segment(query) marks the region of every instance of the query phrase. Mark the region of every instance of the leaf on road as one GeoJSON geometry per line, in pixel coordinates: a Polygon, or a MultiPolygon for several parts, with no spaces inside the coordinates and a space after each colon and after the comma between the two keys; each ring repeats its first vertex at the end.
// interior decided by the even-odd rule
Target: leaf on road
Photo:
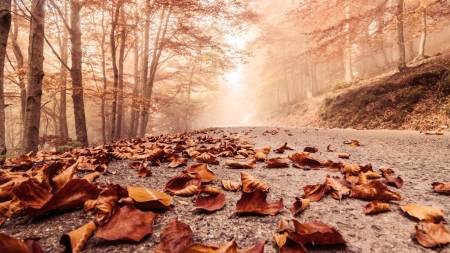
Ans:
{"type": "Polygon", "coordinates": [[[52,178],[53,185],[52,190],[53,193],[60,189],[72,179],[78,178],[76,174],[75,174],[78,163],[79,162],[76,162],[70,166],[64,168],[60,170],[58,174],[54,175],[52,178]]]}
{"type": "Polygon", "coordinates": [[[132,206],[126,205],[120,208],[116,207],[113,214],[110,218],[104,225],[99,228],[95,236],[95,237],[104,239],[110,241],[127,241],[138,242],[142,240],[145,236],[153,232],[153,224],[155,219],[158,218],[158,215],[152,212],[145,212],[135,208],[132,206]]]}
{"type": "Polygon", "coordinates": [[[182,251],[181,253],[263,253],[264,249],[265,239],[260,240],[258,243],[251,248],[244,250],[242,250],[238,249],[238,246],[234,238],[233,240],[229,242],[222,246],[207,245],[199,244],[194,244],[182,251]]]}
{"type": "Polygon", "coordinates": [[[59,243],[65,246],[67,251],[74,252],[81,252],[87,242],[92,236],[96,229],[97,228],[93,221],[90,221],[89,223],[77,229],[70,232],[64,234],[60,239],[59,243]]]}
{"type": "Polygon", "coordinates": [[[81,178],[86,180],[90,183],[93,183],[96,179],[100,177],[101,175],[100,173],[96,171],[96,172],[91,173],[87,174],[81,178]]]}
{"type": "Polygon", "coordinates": [[[186,170],[187,173],[189,173],[189,177],[201,180],[202,183],[208,183],[217,180],[217,176],[210,170],[207,164],[196,164],[198,165],[194,165],[187,169],[186,170]]]}
{"type": "Polygon", "coordinates": [[[413,204],[406,204],[401,207],[402,210],[407,213],[411,216],[418,218],[419,220],[423,220],[428,221],[435,223],[442,221],[446,221],[445,220],[443,216],[443,210],[442,208],[438,208],[413,204]]]}
{"type": "Polygon", "coordinates": [[[174,193],[176,191],[182,190],[183,189],[190,185],[199,186],[201,185],[201,180],[197,179],[193,179],[185,175],[181,176],[178,176],[171,179],[166,183],[164,190],[167,191],[174,193]]]}
{"type": "Polygon", "coordinates": [[[434,191],[438,193],[445,194],[450,194],[450,183],[434,182],[432,183],[433,189],[434,191]]]}
{"type": "Polygon", "coordinates": [[[99,189],[102,189],[97,199],[93,200],[87,200],[84,204],[84,210],[95,217],[97,221],[100,225],[104,224],[109,218],[117,203],[119,199],[119,195],[113,187],[112,185],[108,185],[99,189]]]}
{"type": "Polygon", "coordinates": [[[323,196],[325,193],[329,191],[329,188],[327,184],[325,183],[323,184],[309,185],[303,186],[303,190],[305,194],[306,198],[310,199],[311,202],[315,202],[320,200],[323,196]]]}
{"type": "Polygon", "coordinates": [[[290,232],[289,235],[293,240],[302,245],[306,244],[319,245],[327,245],[346,244],[345,240],[339,232],[335,229],[318,220],[308,223],[301,224],[296,220],[292,220],[295,228],[295,232],[290,232]]]}
{"type": "Polygon", "coordinates": [[[402,187],[404,183],[403,179],[399,176],[395,177],[393,176],[394,172],[393,170],[385,168],[381,168],[380,170],[387,183],[395,185],[397,188],[401,188],[402,187]]]}
{"type": "Polygon", "coordinates": [[[232,160],[227,159],[225,165],[231,168],[240,169],[253,169],[255,164],[257,160],[253,158],[245,162],[239,162],[232,160]]]}
{"type": "Polygon", "coordinates": [[[196,209],[200,209],[205,210],[211,212],[222,209],[225,204],[225,194],[221,193],[220,193],[216,195],[205,196],[203,195],[204,191],[200,191],[197,195],[196,200],[194,205],[196,209]]]}
{"type": "Polygon", "coordinates": [[[348,195],[350,189],[345,186],[335,179],[331,177],[328,176],[325,183],[328,187],[330,190],[330,196],[334,198],[335,199],[341,200],[343,195],[348,195]]]}
{"type": "Polygon", "coordinates": [[[218,165],[219,163],[215,156],[207,152],[205,152],[195,157],[193,160],[198,162],[202,162],[204,163],[218,165]]]}
{"type": "Polygon", "coordinates": [[[188,185],[188,186],[180,190],[175,191],[171,192],[175,195],[180,196],[192,196],[197,194],[198,192],[197,188],[199,188],[195,185],[188,185]]]}
{"type": "Polygon", "coordinates": [[[266,165],[267,163],[267,168],[278,168],[289,167],[289,164],[280,160],[281,159],[274,158],[272,158],[265,161],[266,165]]]}
{"type": "Polygon", "coordinates": [[[280,200],[273,203],[269,203],[266,201],[267,193],[257,188],[254,192],[246,193],[242,193],[241,197],[237,203],[235,211],[233,214],[240,213],[253,213],[258,214],[275,215],[283,209],[283,199],[281,198],[280,200]]]}
{"type": "Polygon", "coordinates": [[[358,180],[357,184],[359,185],[368,184],[369,182],[367,176],[364,172],[360,171],[358,178],[358,180]]]}
{"type": "Polygon", "coordinates": [[[137,187],[127,186],[128,193],[130,198],[133,199],[134,206],[142,210],[167,210],[171,208],[172,197],[162,192],[157,191],[152,189],[141,187],[137,187]]]}
{"type": "Polygon", "coordinates": [[[309,206],[310,202],[309,198],[303,199],[296,197],[296,201],[293,204],[290,210],[293,215],[296,215],[304,210],[309,206]]]}
{"type": "Polygon", "coordinates": [[[367,184],[354,186],[351,190],[349,196],[360,199],[370,200],[389,201],[399,201],[403,200],[400,194],[389,190],[385,185],[378,180],[374,180],[367,184]]]}
{"type": "Polygon", "coordinates": [[[12,215],[27,215],[35,212],[41,208],[52,196],[52,194],[46,190],[41,188],[30,180],[27,180],[16,186],[11,190],[12,199],[8,206],[9,211],[7,212],[6,216],[10,217],[12,215]]]}
{"type": "Polygon", "coordinates": [[[376,214],[382,212],[391,211],[392,209],[390,205],[391,204],[380,202],[382,201],[378,201],[374,200],[376,201],[371,201],[364,209],[364,214],[376,214]]]}
{"type": "Polygon", "coordinates": [[[301,152],[303,153],[296,153],[289,157],[288,158],[296,164],[299,168],[304,168],[302,167],[308,166],[312,169],[316,169],[322,167],[322,163],[316,159],[311,157],[308,157],[309,153],[305,152],[301,152]]]}
{"type": "Polygon", "coordinates": [[[154,253],[177,253],[181,252],[185,249],[192,245],[193,245],[193,233],[189,225],[188,225],[175,219],[166,224],[164,231],[160,234],[160,243],[154,248],[154,253]]]}
{"type": "Polygon", "coordinates": [[[148,176],[151,176],[152,175],[152,171],[147,169],[146,167],[143,167],[139,169],[138,173],[139,177],[143,177],[144,178],[148,176]]]}
{"type": "Polygon", "coordinates": [[[349,159],[350,155],[351,154],[345,153],[339,153],[338,156],[338,158],[345,159],[349,159]]]}
{"type": "Polygon", "coordinates": [[[305,147],[304,150],[304,152],[315,153],[319,151],[317,147],[305,147]]]}
{"type": "Polygon", "coordinates": [[[268,191],[269,190],[269,186],[267,185],[262,181],[250,175],[243,171],[241,173],[242,191],[247,193],[255,191],[257,189],[264,191],[268,191]]]}
{"type": "Polygon", "coordinates": [[[348,164],[344,166],[344,168],[340,172],[344,174],[349,173],[354,176],[359,176],[359,172],[361,171],[361,167],[359,165],[355,164],[348,164]]]}
{"type": "Polygon", "coordinates": [[[19,239],[0,232],[0,249],[2,249],[2,253],[29,253],[29,251],[27,245],[23,241],[19,239]]]}
{"type": "Polygon", "coordinates": [[[424,247],[431,248],[439,245],[446,244],[450,242],[450,233],[445,227],[442,222],[435,224],[429,221],[421,221],[415,225],[416,233],[416,237],[419,243],[424,247]]]}
{"type": "Polygon", "coordinates": [[[234,182],[230,180],[222,180],[222,184],[223,188],[224,188],[229,191],[237,191],[241,189],[241,184],[237,183],[239,182],[234,182]]]}

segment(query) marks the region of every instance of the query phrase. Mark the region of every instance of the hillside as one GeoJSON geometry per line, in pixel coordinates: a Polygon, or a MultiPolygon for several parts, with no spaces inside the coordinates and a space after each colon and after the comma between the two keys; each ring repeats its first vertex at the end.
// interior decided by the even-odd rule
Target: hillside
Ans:
{"type": "Polygon", "coordinates": [[[337,128],[374,129],[402,129],[427,131],[432,130],[447,129],[450,124],[450,50],[443,53],[439,53],[427,59],[409,64],[405,72],[392,71],[370,79],[356,81],[341,89],[334,89],[322,95],[291,105],[284,105],[254,116],[258,123],[273,126],[281,126],[298,127],[302,126],[313,127],[337,128]]]}

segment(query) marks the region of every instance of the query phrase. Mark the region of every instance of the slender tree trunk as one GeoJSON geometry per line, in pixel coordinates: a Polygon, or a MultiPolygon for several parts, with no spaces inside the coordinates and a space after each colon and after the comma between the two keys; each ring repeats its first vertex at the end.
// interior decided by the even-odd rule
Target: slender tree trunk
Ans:
{"type": "Polygon", "coordinates": [[[118,90],[117,113],[117,119],[116,132],[115,139],[121,139],[122,137],[123,110],[123,98],[124,75],[123,77],[124,69],[125,44],[126,39],[126,35],[125,16],[125,11],[123,6],[120,13],[122,22],[122,27],[120,35],[119,60],[118,65],[118,90]]]}
{"type": "Polygon", "coordinates": [[[403,33],[403,10],[404,0],[398,0],[397,13],[397,21],[398,19],[397,26],[398,46],[399,51],[399,55],[398,68],[400,72],[406,69],[405,54],[404,31],[403,33]]]}
{"type": "Polygon", "coordinates": [[[106,120],[105,103],[106,103],[105,99],[107,86],[106,69],[106,51],[105,46],[106,36],[106,32],[104,22],[104,13],[102,10],[102,16],[101,21],[102,27],[102,31],[101,46],[100,44],[101,50],[102,59],[101,66],[102,70],[103,86],[103,93],[101,103],[102,126],[102,138],[103,144],[106,144],[107,140],[106,135],[106,120]]]}
{"type": "Polygon", "coordinates": [[[70,37],[72,46],[71,53],[72,64],[70,73],[72,80],[72,96],[74,108],[74,112],[75,124],[77,140],[82,143],[86,146],[88,145],[88,138],[86,126],[86,121],[84,103],[84,95],[82,79],[82,49],[81,36],[80,17],[80,13],[81,5],[76,1],[70,1],[70,7],[71,13],[70,18],[71,28],[70,32],[71,36],[70,37]]]}
{"type": "Polygon", "coordinates": [[[291,77],[293,92],[294,90],[295,101],[298,101],[299,99],[298,90],[296,85],[295,78],[294,68],[292,66],[291,71],[291,77]]]}
{"type": "Polygon", "coordinates": [[[27,77],[28,81],[27,90],[27,94],[24,136],[24,152],[38,151],[41,108],[42,84],[42,80],[44,76],[43,68],[44,36],[45,8],[45,0],[32,0],[31,7],[31,15],[29,41],[28,55],[29,54],[27,77]]]}
{"type": "Polygon", "coordinates": [[[408,42],[408,50],[409,58],[408,56],[409,61],[413,60],[415,58],[414,47],[414,41],[412,40],[408,42]]]}
{"type": "MultiPolygon", "coordinates": [[[[59,119],[59,133],[60,137],[67,139],[69,137],[67,119],[67,81],[68,71],[62,63],[60,69],[60,96],[59,119]]],[[[63,35],[61,43],[61,59],[63,63],[67,65],[68,59],[68,33],[67,29],[63,29],[63,35]]],[[[68,9],[67,3],[65,0],[64,5],[64,12],[65,18],[67,21],[67,17],[68,9]]]]}
{"type": "Polygon", "coordinates": [[[422,29],[420,41],[419,50],[418,56],[423,58],[425,55],[425,47],[427,32],[426,12],[426,9],[427,8],[423,7],[422,14],[422,29]]]}
{"type": "Polygon", "coordinates": [[[113,97],[111,115],[112,119],[111,122],[110,141],[113,141],[116,136],[116,131],[117,111],[118,89],[118,82],[119,76],[117,64],[116,53],[115,28],[116,30],[117,25],[120,8],[120,5],[117,5],[114,13],[112,19],[112,23],[110,35],[111,57],[112,64],[113,68],[113,73],[114,77],[113,84],[113,97]]]}
{"type": "Polygon", "coordinates": [[[138,29],[137,26],[134,30],[134,33],[135,41],[133,53],[134,53],[134,81],[133,92],[132,105],[130,119],[130,127],[128,131],[128,138],[133,138],[137,136],[137,129],[139,118],[139,112],[138,114],[139,106],[137,100],[139,93],[140,76],[139,75],[139,44],[138,33],[138,29]]]}
{"type": "MultiPolygon", "coordinates": [[[[345,26],[345,30],[346,34],[345,41],[343,57],[344,58],[345,78],[346,82],[350,82],[353,81],[353,71],[351,49],[352,47],[350,35],[350,25],[348,22],[345,26]]],[[[350,14],[349,5],[348,3],[345,9],[346,20],[350,18],[350,14]]]]}
{"type": "Polygon", "coordinates": [[[188,83],[188,88],[187,101],[185,111],[185,117],[184,132],[187,132],[189,128],[188,129],[189,111],[191,95],[191,91],[192,81],[194,74],[194,73],[196,66],[196,60],[194,60],[188,83]]]}
{"type": "Polygon", "coordinates": [[[0,3],[0,155],[5,155],[7,151],[6,144],[5,119],[4,82],[4,65],[6,54],[6,48],[9,34],[11,25],[11,0],[2,0],[0,3]]]}
{"type": "MultiPolygon", "coordinates": [[[[25,86],[26,79],[25,66],[22,51],[18,43],[18,27],[19,27],[18,23],[17,14],[13,14],[13,21],[14,25],[12,31],[12,36],[11,40],[14,54],[17,62],[17,73],[19,81],[20,97],[21,105],[20,120],[19,139],[21,142],[23,138],[24,128],[25,113],[26,105],[26,84],[25,86]]],[[[13,6],[14,13],[17,13],[17,7],[15,3],[13,6]]]]}
{"type": "MultiPolygon", "coordinates": [[[[149,106],[145,100],[145,96],[148,92],[147,83],[148,79],[149,61],[149,39],[150,21],[150,17],[151,11],[148,5],[147,8],[144,32],[144,39],[143,44],[144,44],[142,64],[142,69],[141,88],[142,92],[141,93],[143,99],[141,105],[141,113],[140,118],[139,125],[140,126],[136,125],[136,130],[139,126],[139,132],[138,137],[145,137],[145,132],[146,124],[145,122],[145,127],[143,122],[148,114],[148,106],[149,106]]],[[[161,27],[162,21],[161,19],[160,23],[160,27],[161,27]]],[[[157,29],[159,32],[161,28],[157,29]]]]}
{"type": "Polygon", "coordinates": [[[285,87],[286,91],[287,103],[290,103],[289,84],[288,86],[288,82],[287,70],[286,57],[286,49],[284,44],[283,47],[283,65],[285,81],[285,87]]]}

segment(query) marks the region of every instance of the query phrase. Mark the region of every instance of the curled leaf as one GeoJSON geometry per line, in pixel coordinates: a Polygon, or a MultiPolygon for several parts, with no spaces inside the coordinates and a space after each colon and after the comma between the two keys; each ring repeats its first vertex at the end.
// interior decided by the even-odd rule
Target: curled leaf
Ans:
{"type": "Polygon", "coordinates": [[[3,233],[0,233],[0,248],[2,249],[2,253],[29,253],[28,248],[26,244],[21,240],[3,233]]]}
{"type": "Polygon", "coordinates": [[[378,180],[374,180],[367,184],[354,186],[351,190],[349,196],[350,197],[369,200],[390,201],[399,201],[403,199],[400,194],[389,190],[387,187],[378,180]]]}
{"type": "Polygon", "coordinates": [[[341,171],[343,174],[350,173],[351,175],[358,176],[360,171],[361,171],[361,169],[359,165],[353,164],[348,164],[344,166],[344,167],[341,171]]]}
{"type": "Polygon", "coordinates": [[[101,175],[100,173],[96,171],[97,172],[90,173],[82,177],[84,178],[81,179],[84,179],[88,181],[89,183],[93,183],[96,179],[100,177],[101,175]]]}
{"type": "MultiPolygon", "coordinates": [[[[310,200],[306,198],[307,199],[301,199],[297,197],[296,196],[296,200],[293,204],[290,210],[293,215],[296,215],[304,210],[309,206],[310,202],[310,200]]],[[[280,245],[279,247],[281,247],[280,245]]]]}
{"type": "Polygon", "coordinates": [[[246,162],[239,162],[231,160],[226,160],[226,166],[231,167],[229,168],[242,169],[253,169],[256,162],[256,159],[253,158],[246,162]]]}
{"type": "Polygon", "coordinates": [[[358,178],[358,180],[357,184],[359,184],[360,185],[369,183],[367,176],[364,172],[360,171],[358,178]]]}
{"type": "Polygon", "coordinates": [[[215,157],[215,156],[207,152],[205,152],[201,154],[197,156],[196,156],[194,160],[205,163],[209,164],[213,164],[218,165],[219,163],[219,162],[215,157]]]}
{"type": "Polygon", "coordinates": [[[445,194],[450,194],[450,183],[434,182],[432,183],[433,189],[434,191],[438,193],[445,194]]]}
{"type": "Polygon", "coordinates": [[[421,220],[429,221],[435,223],[442,221],[446,221],[445,220],[443,216],[443,210],[442,208],[438,208],[413,204],[407,204],[403,206],[402,205],[401,209],[408,214],[421,220]]]}
{"type": "Polygon", "coordinates": [[[201,182],[206,183],[211,182],[217,180],[217,176],[210,170],[207,164],[196,164],[198,165],[194,165],[187,169],[186,168],[186,172],[190,174],[195,176],[194,178],[201,180],[201,182]]]}
{"type": "Polygon", "coordinates": [[[311,202],[314,202],[320,200],[325,193],[329,191],[329,188],[325,182],[324,184],[308,185],[304,186],[303,188],[306,198],[310,199],[311,202]]]}
{"type": "Polygon", "coordinates": [[[242,193],[241,197],[237,203],[236,208],[234,214],[239,213],[251,213],[262,214],[275,215],[283,209],[283,201],[282,197],[279,201],[273,203],[269,203],[266,201],[267,193],[257,188],[254,192],[246,193],[242,193]]]}
{"type": "Polygon", "coordinates": [[[212,196],[216,196],[220,194],[222,192],[218,189],[210,186],[206,186],[202,185],[198,187],[197,188],[198,192],[201,193],[206,194],[212,196]]]}
{"type": "Polygon", "coordinates": [[[242,191],[245,192],[252,192],[256,190],[257,189],[264,191],[265,191],[269,190],[269,186],[267,185],[262,181],[242,171],[241,173],[242,191]]]}
{"type": "Polygon", "coordinates": [[[350,189],[345,186],[335,179],[331,177],[328,176],[325,183],[328,187],[330,190],[330,196],[336,199],[341,200],[343,195],[348,195],[350,189]]]}
{"type": "Polygon", "coordinates": [[[177,253],[181,252],[185,249],[192,245],[193,245],[193,233],[189,225],[188,225],[175,219],[167,223],[163,231],[160,236],[160,243],[154,248],[154,253],[177,253]]]}
{"type": "Polygon", "coordinates": [[[241,184],[237,183],[239,182],[234,182],[230,180],[222,180],[222,185],[226,190],[231,191],[237,191],[241,189],[241,184]]]}
{"type": "Polygon", "coordinates": [[[442,244],[446,244],[450,242],[450,233],[445,227],[442,222],[435,224],[429,221],[421,221],[415,225],[416,233],[416,237],[419,243],[424,247],[431,248],[442,244]]]}
{"type": "Polygon", "coordinates": [[[141,187],[137,187],[127,186],[129,197],[133,199],[134,206],[142,210],[166,210],[170,209],[171,204],[172,200],[172,197],[162,192],[157,191],[152,189],[141,187]]]}
{"type": "Polygon", "coordinates": [[[93,221],[90,221],[89,223],[77,229],[67,233],[63,235],[60,239],[59,243],[65,246],[68,251],[77,252],[81,252],[89,239],[93,234],[97,228],[93,221]]]}
{"type": "Polygon", "coordinates": [[[344,159],[349,159],[350,155],[351,154],[345,153],[340,153],[339,152],[338,157],[344,159]]]}
{"type": "Polygon", "coordinates": [[[197,186],[195,185],[188,185],[188,186],[182,189],[171,192],[175,195],[180,196],[192,196],[197,194],[198,193],[197,186]]]}
{"type": "Polygon", "coordinates": [[[369,179],[377,179],[381,178],[381,175],[372,171],[369,171],[365,173],[365,174],[368,180],[369,179]]]}
{"type": "Polygon", "coordinates": [[[339,232],[335,229],[318,220],[308,223],[301,224],[296,220],[292,219],[295,228],[295,232],[290,232],[289,236],[298,243],[302,245],[306,244],[321,245],[327,245],[346,244],[345,240],[339,232]]]}
{"type": "Polygon", "coordinates": [[[96,219],[100,225],[104,224],[109,218],[111,214],[119,199],[119,195],[116,191],[111,185],[102,188],[97,200],[87,200],[84,204],[84,210],[88,213],[93,214],[96,219]]]}
{"type": "Polygon", "coordinates": [[[195,205],[196,209],[200,209],[205,210],[210,212],[218,210],[222,208],[225,204],[225,196],[222,192],[217,195],[209,196],[203,196],[202,192],[199,192],[199,193],[196,198],[195,205]]]}
{"type": "Polygon", "coordinates": [[[374,214],[382,212],[390,211],[392,210],[390,204],[381,202],[382,201],[371,201],[364,209],[364,214],[374,214]]]}
{"type": "Polygon", "coordinates": [[[266,160],[267,168],[276,168],[289,167],[289,164],[285,162],[283,162],[279,159],[273,158],[266,160]]]}
{"type": "Polygon", "coordinates": [[[176,191],[182,190],[183,189],[190,185],[199,186],[201,185],[201,180],[197,179],[193,179],[189,177],[185,176],[178,176],[180,177],[175,177],[171,179],[167,182],[165,187],[164,190],[167,191],[174,193],[176,191]]]}

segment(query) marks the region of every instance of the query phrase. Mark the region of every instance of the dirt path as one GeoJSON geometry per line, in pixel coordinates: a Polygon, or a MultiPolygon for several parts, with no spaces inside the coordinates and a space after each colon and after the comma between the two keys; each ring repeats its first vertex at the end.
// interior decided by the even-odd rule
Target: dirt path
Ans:
{"type": "MultiPolygon", "coordinates": [[[[238,133],[243,139],[255,142],[255,147],[268,146],[275,148],[286,142],[297,150],[285,152],[289,155],[301,151],[308,146],[317,147],[320,152],[310,155],[321,160],[329,160],[362,165],[371,163],[376,173],[381,166],[392,168],[406,183],[399,189],[389,186],[391,190],[398,192],[405,198],[401,203],[392,203],[393,211],[370,216],[363,214],[364,206],[369,202],[346,197],[340,202],[326,195],[319,202],[313,202],[305,211],[294,217],[289,210],[296,197],[303,196],[302,186],[310,184],[319,184],[324,182],[327,174],[341,176],[339,172],[330,172],[325,168],[307,171],[295,168],[267,169],[264,163],[257,163],[254,169],[241,170],[226,168],[224,159],[220,158],[220,165],[209,165],[210,169],[217,175],[219,180],[211,185],[221,189],[221,180],[229,179],[240,183],[240,172],[244,171],[262,180],[271,187],[268,197],[268,202],[273,202],[283,198],[284,210],[274,216],[236,215],[229,219],[242,193],[225,191],[226,197],[226,204],[224,208],[213,213],[192,212],[194,197],[174,197],[174,209],[160,214],[161,218],[156,220],[153,234],[137,244],[131,243],[113,243],[90,240],[85,249],[89,252],[152,252],[166,223],[174,218],[186,223],[193,229],[195,242],[223,245],[234,237],[240,247],[246,248],[256,243],[262,238],[266,238],[265,252],[279,252],[272,238],[281,219],[290,220],[294,218],[302,223],[319,220],[337,229],[349,243],[347,248],[323,248],[308,247],[309,252],[450,252],[450,246],[446,245],[436,249],[427,249],[418,244],[414,237],[416,220],[405,215],[400,209],[400,205],[411,203],[444,208],[444,218],[449,219],[450,209],[450,196],[435,194],[431,189],[431,182],[450,182],[450,135],[437,136],[423,135],[418,132],[406,131],[376,131],[304,129],[236,127],[223,129],[228,137],[230,132],[238,133]],[[338,158],[336,152],[325,152],[328,145],[340,152],[351,153],[350,159],[342,160],[338,158]],[[364,146],[354,147],[341,143],[349,138],[359,140],[364,146]],[[278,130],[278,134],[261,135],[268,130],[278,130]],[[188,203],[183,205],[178,200],[188,203]]],[[[24,225],[17,219],[7,219],[0,231],[22,239],[27,238],[40,238],[40,243],[47,252],[63,252],[63,248],[58,242],[61,235],[85,224],[92,218],[83,211],[79,210],[45,217],[24,225]]],[[[123,185],[143,186],[161,190],[169,179],[179,174],[185,167],[171,169],[165,164],[160,167],[152,167],[153,176],[145,178],[141,178],[129,169],[126,161],[111,162],[109,171],[117,171],[116,175],[101,176],[96,183],[103,183],[107,180],[123,185]]],[[[277,155],[271,151],[269,158],[277,155]]],[[[189,165],[195,164],[189,160],[189,165]]]]}

